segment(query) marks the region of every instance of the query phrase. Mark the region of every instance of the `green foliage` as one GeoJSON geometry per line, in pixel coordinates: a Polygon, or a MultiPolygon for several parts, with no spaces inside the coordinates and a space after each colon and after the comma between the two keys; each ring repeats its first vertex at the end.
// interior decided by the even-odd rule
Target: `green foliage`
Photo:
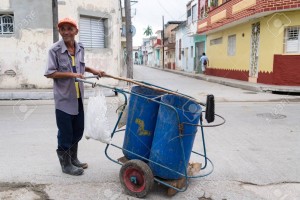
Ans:
{"type": "Polygon", "coordinates": [[[211,0],[210,5],[210,6],[215,7],[218,5],[217,1],[215,0],[211,0]]]}
{"type": "Polygon", "coordinates": [[[148,25],[146,29],[144,31],[144,35],[148,36],[152,36],[153,32],[152,29],[153,28],[148,25]]]}

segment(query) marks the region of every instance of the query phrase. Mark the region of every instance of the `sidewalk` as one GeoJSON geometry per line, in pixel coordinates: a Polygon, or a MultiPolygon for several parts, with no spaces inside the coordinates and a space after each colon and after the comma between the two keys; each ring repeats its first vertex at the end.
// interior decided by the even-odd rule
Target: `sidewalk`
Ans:
{"type": "MultiPolygon", "coordinates": [[[[277,92],[294,94],[296,93],[300,94],[300,86],[280,86],[254,83],[219,77],[200,74],[194,74],[181,71],[167,69],[163,69],[155,67],[149,67],[151,68],[168,72],[185,76],[206,81],[220,84],[232,87],[239,88],[251,91],[260,92],[277,92]]],[[[0,89],[0,100],[17,100],[21,99],[40,100],[48,100],[53,99],[53,89],[0,89]]],[[[91,88],[85,88],[85,98],[87,98],[94,95],[95,89],[91,88]]],[[[115,96],[113,91],[109,89],[104,89],[104,96],[115,96]]],[[[145,66],[148,67],[150,66],[145,66]]]]}
{"type": "MultiPolygon", "coordinates": [[[[206,81],[220,84],[232,87],[239,88],[252,91],[259,92],[270,92],[291,93],[300,93],[300,86],[284,86],[272,85],[256,83],[251,83],[249,82],[232,79],[220,77],[201,74],[195,74],[182,71],[175,70],[165,69],[154,67],[149,67],[151,68],[164,71],[189,77],[206,81]]],[[[148,67],[150,66],[145,66],[148,67]]]]}
{"type": "MultiPolygon", "coordinates": [[[[54,95],[53,94],[53,89],[0,89],[0,100],[21,100],[19,99],[26,100],[52,100],[54,95]]],[[[94,96],[96,90],[93,88],[85,88],[85,98],[89,97],[94,96]]],[[[106,97],[115,96],[115,94],[112,90],[108,89],[103,89],[103,92],[106,97]]]]}

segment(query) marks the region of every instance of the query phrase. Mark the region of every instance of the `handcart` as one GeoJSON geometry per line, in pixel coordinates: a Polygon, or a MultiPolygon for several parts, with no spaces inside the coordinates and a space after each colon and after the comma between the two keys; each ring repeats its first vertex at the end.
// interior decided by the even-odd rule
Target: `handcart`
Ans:
{"type": "Polygon", "coordinates": [[[204,127],[214,127],[219,126],[225,123],[225,119],[219,115],[214,113],[214,99],[213,95],[208,95],[206,103],[202,103],[187,95],[152,84],[146,82],[107,75],[107,77],[129,82],[135,85],[130,91],[115,87],[113,87],[86,80],[89,78],[97,78],[97,76],[92,76],[76,80],[89,84],[93,87],[99,86],[104,88],[111,89],[116,93],[124,96],[124,104],[119,108],[119,116],[111,134],[112,139],[116,133],[125,132],[125,136],[123,146],[116,144],[107,144],[105,150],[105,154],[109,160],[122,166],[119,174],[120,182],[126,193],[139,198],[145,197],[149,192],[155,182],[168,187],[168,195],[173,195],[177,193],[186,191],[189,185],[189,179],[203,177],[207,176],[213,172],[214,166],[212,162],[207,156],[204,132],[204,127]],[[191,154],[198,156],[203,158],[203,166],[200,166],[201,170],[200,174],[194,175],[189,173],[189,161],[191,154]],[[194,140],[198,126],[201,130],[203,152],[197,152],[192,149],[194,140]],[[125,156],[121,158],[112,158],[108,153],[109,146],[122,150],[125,156]],[[128,117],[126,129],[118,129],[119,122],[126,108],[128,108],[128,117]],[[208,123],[213,122],[216,116],[223,120],[218,124],[208,125],[204,125],[202,113],[205,113],[205,118],[208,123]],[[128,93],[130,96],[130,101],[128,106],[128,93]],[[207,107],[204,112],[201,107],[207,107]],[[187,113],[185,107],[189,107],[187,113]]]}

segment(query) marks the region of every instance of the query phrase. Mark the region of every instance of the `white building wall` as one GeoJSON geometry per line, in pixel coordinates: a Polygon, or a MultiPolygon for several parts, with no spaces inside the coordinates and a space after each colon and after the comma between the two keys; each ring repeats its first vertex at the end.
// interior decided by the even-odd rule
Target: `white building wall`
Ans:
{"type": "Polygon", "coordinates": [[[162,56],[162,50],[158,48],[154,50],[156,51],[155,52],[156,58],[155,67],[161,67],[160,64],[161,66],[162,56]]]}
{"type": "Polygon", "coordinates": [[[10,8],[10,0],[1,0],[1,8],[2,10],[6,10],[10,8]]]}
{"type": "Polygon", "coordinates": [[[179,49],[180,46],[179,45],[180,38],[182,42],[182,35],[183,37],[182,30],[183,29],[177,29],[176,34],[176,40],[175,55],[175,60],[177,69],[182,70],[183,70],[183,63],[182,59],[183,55],[181,53],[181,49],[180,51],[179,49]],[[179,61],[179,50],[181,55],[181,59],[179,61]]]}
{"type": "Polygon", "coordinates": [[[194,69],[195,57],[195,46],[194,37],[197,33],[198,13],[198,1],[195,1],[195,0],[191,2],[192,15],[187,19],[187,24],[183,31],[184,31],[182,41],[182,47],[183,49],[187,49],[188,47],[188,59],[184,54],[183,66],[184,70],[188,72],[192,72],[196,70],[194,69]]]}
{"type": "Polygon", "coordinates": [[[52,20],[52,11],[48,9],[52,8],[52,2],[45,2],[42,8],[38,6],[42,5],[37,0],[31,1],[31,4],[18,1],[16,0],[1,0],[0,11],[2,13],[14,14],[14,33],[12,34],[0,35],[0,88],[13,88],[42,87],[49,86],[48,80],[43,75],[45,68],[47,53],[47,49],[52,43],[53,39],[52,29],[50,29],[53,25],[47,25],[47,21],[52,20]],[[13,74],[7,74],[10,70],[13,74]],[[28,7],[22,8],[25,4],[28,7]],[[46,24],[41,24],[43,20],[46,24]]]}
{"type": "Polygon", "coordinates": [[[153,67],[154,65],[154,57],[153,59],[154,56],[152,51],[148,53],[148,66],[149,66],[153,67]]]}
{"type": "Polygon", "coordinates": [[[194,70],[194,65],[195,49],[194,38],[189,36],[188,37],[187,31],[189,30],[185,27],[180,27],[176,32],[176,52],[175,50],[176,56],[176,66],[181,70],[183,70],[189,72],[193,72],[194,70]],[[181,49],[180,54],[183,50],[184,54],[181,54],[181,60],[179,60],[179,39],[181,39],[181,49]],[[191,52],[191,47],[193,50],[193,52],[191,52]]]}
{"type": "MultiPolygon", "coordinates": [[[[0,12],[14,12],[15,33],[11,35],[0,35],[0,88],[52,88],[52,80],[48,79],[43,76],[46,66],[48,49],[52,46],[53,42],[52,5],[52,1],[28,0],[18,1],[20,0],[1,0],[0,8],[0,12]],[[6,75],[8,70],[13,70],[16,74],[15,76],[6,75]]],[[[59,4],[58,11],[59,15],[59,19],[68,16],[75,18],[79,22],[80,15],[85,15],[90,16],[108,18],[106,26],[107,30],[106,38],[108,42],[108,48],[102,49],[85,49],[85,58],[86,66],[94,67],[105,70],[108,74],[119,75],[120,71],[120,57],[121,41],[120,32],[121,20],[118,0],[84,0],[65,0],[63,4],[59,4]]],[[[101,79],[100,81],[105,84],[117,84],[117,80],[107,79],[101,79]]],[[[75,39],[79,41],[79,35],[75,39]]]]}
{"type": "Polygon", "coordinates": [[[26,30],[19,31],[23,38],[35,38],[34,40],[28,39],[30,40],[21,41],[17,39],[13,38],[6,40],[0,39],[1,46],[7,47],[4,53],[1,50],[0,73],[1,73],[0,80],[0,88],[47,88],[52,86],[52,81],[51,81],[43,76],[47,60],[47,49],[52,45],[52,41],[48,38],[52,38],[52,30],[42,29],[38,31],[26,30]],[[5,71],[10,70],[15,71],[16,75],[15,77],[5,75],[5,71]]]}
{"type": "Polygon", "coordinates": [[[187,32],[188,30],[186,26],[185,26],[178,28],[176,31],[176,53],[175,51],[176,57],[176,65],[179,70],[183,70],[189,72],[193,72],[194,70],[194,60],[195,52],[194,54],[195,48],[195,46],[193,37],[188,36],[187,32]],[[179,60],[179,53],[178,55],[179,49],[179,41],[181,38],[181,53],[183,50],[184,54],[181,54],[181,60],[179,60]],[[191,55],[191,46],[193,50],[193,55],[191,55]]]}
{"type": "Polygon", "coordinates": [[[186,66],[186,67],[185,71],[192,72],[194,71],[194,60],[195,52],[194,54],[195,49],[194,45],[194,41],[193,37],[188,37],[190,36],[185,35],[183,39],[185,48],[188,48],[188,59],[187,59],[188,61],[185,66],[186,66]],[[193,50],[191,54],[191,49],[193,50]]]}
{"type": "MultiPolygon", "coordinates": [[[[108,42],[108,48],[100,49],[89,49],[85,48],[85,60],[86,66],[97,68],[106,71],[106,73],[114,75],[120,75],[120,70],[121,36],[120,29],[122,26],[121,14],[119,8],[120,7],[119,0],[83,0],[65,0],[66,4],[64,5],[60,5],[58,11],[59,15],[59,19],[69,16],[75,18],[79,23],[80,15],[82,15],[100,18],[108,19],[108,23],[104,25],[108,30],[106,34],[105,33],[105,38],[108,42]]],[[[118,81],[111,79],[101,79],[100,81],[104,84],[117,84],[118,81]]],[[[75,40],[79,41],[79,33],[75,40]]],[[[79,27],[80,30],[80,24],[79,27]]]]}

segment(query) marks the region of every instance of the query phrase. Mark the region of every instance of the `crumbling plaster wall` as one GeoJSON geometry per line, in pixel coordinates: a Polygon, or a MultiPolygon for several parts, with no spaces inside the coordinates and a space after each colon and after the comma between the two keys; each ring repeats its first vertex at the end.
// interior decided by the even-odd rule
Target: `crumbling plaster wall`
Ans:
{"type": "MultiPolygon", "coordinates": [[[[1,14],[14,14],[14,33],[9,35],[0,35],[0,88],[9,88],[13,89],[20,88],[52,88],[52,80],[48,79],[43,76],[46,66],[48,49],[53,45],[53,32],[52,1],[28,0],[21,1],[17,0],[1,0],[0,11],[1,14]]],[[[107,48],[103,49],[85,49],[85,61],[87,66],[102,69],[113,75],[119,75],[120,71],[120,50],[121,42],[120,33],[121,21],[119,7],[119,1],[115,0],[65,0],[59,1],[58,10],[58,19],[69,16],[74,18],[79,22],[80,15],[83,15],[107,19],[105,26],[107,30],[105,34],[107,42],[107,48]]],[[[117,84],[117,80],[107,79],[102,79],[100,82],[113,85],[117,84]]],[[[79,35],[75,38],[79,42],[79,35]]]]}

